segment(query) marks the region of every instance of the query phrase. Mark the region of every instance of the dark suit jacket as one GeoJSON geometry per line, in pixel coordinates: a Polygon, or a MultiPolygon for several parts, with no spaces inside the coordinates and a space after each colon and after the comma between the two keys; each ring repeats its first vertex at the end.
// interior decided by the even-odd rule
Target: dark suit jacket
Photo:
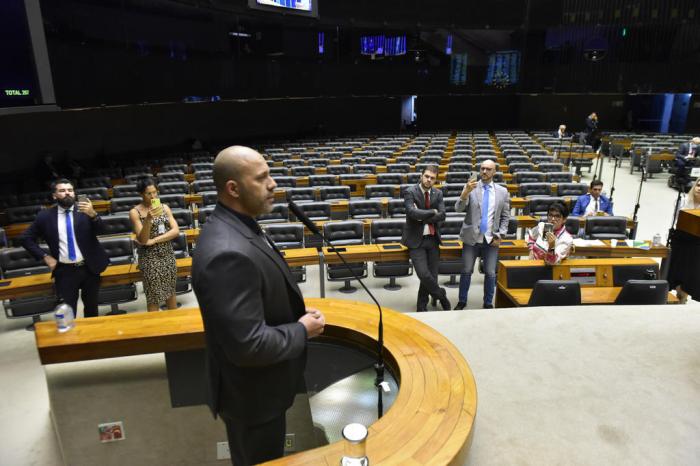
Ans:
{"type": "MultiPolygon", "coordinates": [[[[676,154],[675,162],[677,167],[683,169],[689,162],[684,158],[689,154],[690,148],[690,143],[681,143],[676,154]]],[[[695,157],[700,157],[700,147],[695,147],[695,157]]]]}
{"type": "Polygon", "coordinates": [[[265,422],[283,413],[292,403],[299,388],[303,386],[303,373],[306,362],[306,330],[298,320],[305,312],[303,297],[285,262],[263,237],[256,234],[229,209],[218,204],[202,229],[193,258],[192,271],[193,286],[200,308],[204,325],[209,379],[209,405],[213,413],[250,423],[265,422]]]}
{"type": "Polygon", "coordinates": [[[404,193],[404,205],[406,212],[406,222],[404,228],[401,243],[410,248],[415,248],[419,246],[423,237],[423,232],[425,224],[434,224],[436,229],[436,236],[440,243],[440,235],[438,223],[444,221],[446,217],[445,209],[442,191],[435,188],[430,188],[430,206],[427,210],[425,207],[425,197],[419,185],[418,184],[406,189],[404,193]],[[435,209],[439,212],[436,215],[433,209],[435,209]]]}
{"type": "MultiPolygon", "coordinates": [[[[74,223],[73,228],[76,241],[85,261],[86,265],[91,272],[99,275],[109,264],[109,259],[104,249],[97,239],[97,235],[103,233],[103,225],[99,215],[94,220],[82,213],[76,210],[73,215],[74,223]]],[[[58,260],[59,256],[58,207],[54,206],[50,208],[40,211],[33,223],[20,237],[20,243],[29,253],[37,259],[42,259],[46,253],[37,245],[37,239],[42,238],[48,245],[51,256],[58,260]]]]}

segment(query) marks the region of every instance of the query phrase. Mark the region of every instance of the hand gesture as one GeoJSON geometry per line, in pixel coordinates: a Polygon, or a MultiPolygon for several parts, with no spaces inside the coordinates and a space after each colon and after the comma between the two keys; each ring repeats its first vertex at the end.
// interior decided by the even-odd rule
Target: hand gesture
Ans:
{"type": "Polygon", "coordinates": [[[51,272],[53,272],[57,265],[57,260],[53,257],[49,255],[45,255],[47,256],[44,256],[44,261],[49,268],[51,272]]]}
{"type": "Polygon", "coordinates": [[[555,235],[551,232],[546,232],[545,237],[549,245],[549,248],[554,248],[556,243],[556,239],[555,235]]]}
{"type": "Polygon", "coordinates": [[[320,310],[312,308],[307,308],[306,314],[301,317],[298,321],[305,327],[307,334],[307,338],[311,339],[322,334],[324,330],[325,322],[325,318],[320,310]]]}
{"type": "Polygon", "coordinates": [[[91,218],[94,218],[97,214],[93,207],[91,201],[87,198],[84,199],[86,200],[82,202],[78,202],[77,205],[78,211],[83,213],[87,215],[91,218]]]}
{"type": "Polygon", "coordinates": [[[465,185],[462,192],[460,197],[464,198],[468,196],[476,187],[478,183],[478,181],[476,180],[472,180],[465,184],[465,185]]]}

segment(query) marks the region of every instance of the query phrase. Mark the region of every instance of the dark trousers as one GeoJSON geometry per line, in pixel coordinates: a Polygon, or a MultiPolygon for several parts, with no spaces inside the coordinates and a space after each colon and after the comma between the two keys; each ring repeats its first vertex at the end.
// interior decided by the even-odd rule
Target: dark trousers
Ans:
{"type": "Polygon", "coordinates": [[[409,255],[417,275],[420,281],[420,285],[417,300],[417,309],[425,309],[430,295],[437,299],[443,298],[445,293],[440,287],[438,281],[439,251],[439,244],[436,236],[424,236],[420,244],[417,248],[409,248],[409,255]]]}
{"type": "Polygon", "coordinates": [[[282,457],[284,453],[284,443],[286,427],[285,412],[279,416],[262,424],[252,425],[240,420],[222,417],[225,423],[232,463],[235,466],[247,466],[260,463],[282,457]]]}
{"type": "Polygon", "coordinates": [[[53,274],[57,296],[73,308],[74,312],[77,317],[77,304],[79,292],[80,292],[84,307],[84,317],[96,317],[98,314],[98,293],[100,281],[100,276],[92,273],[85,265],[79,266],[66,265],[59,263],[56,267],[53,274]]]}

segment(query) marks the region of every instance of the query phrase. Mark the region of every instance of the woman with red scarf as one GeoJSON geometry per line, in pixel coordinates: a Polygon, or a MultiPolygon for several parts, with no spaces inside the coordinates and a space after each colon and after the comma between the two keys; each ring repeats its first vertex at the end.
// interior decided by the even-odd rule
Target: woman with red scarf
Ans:
{"type": "Polygon", "coordinates": [[[528,231],[527,240],[527,244],[530,252],[529,257],[532,259],[544,260],[547,264],[552,265],[558,264],[569,255],[573,244],[573,239],[565,227],[565,223],[569,213],[568,209],[562,202],[554,202],[549,208],[547,216],[547,222],[553,226],[552,231],[545,231],[545,222],[539,222],[537,226],[528,231]]]}

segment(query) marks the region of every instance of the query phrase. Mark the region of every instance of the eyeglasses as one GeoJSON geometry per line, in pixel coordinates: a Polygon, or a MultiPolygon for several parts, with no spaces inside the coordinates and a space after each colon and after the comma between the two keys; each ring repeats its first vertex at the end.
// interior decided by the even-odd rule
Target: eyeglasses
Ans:
{"type": "Polygon", "coordinates": [[[559,219],[563,218],[562,215],[558,214],[556,214],[548,213],[547,216],[549,218],[555,219],[559,219]]]}

